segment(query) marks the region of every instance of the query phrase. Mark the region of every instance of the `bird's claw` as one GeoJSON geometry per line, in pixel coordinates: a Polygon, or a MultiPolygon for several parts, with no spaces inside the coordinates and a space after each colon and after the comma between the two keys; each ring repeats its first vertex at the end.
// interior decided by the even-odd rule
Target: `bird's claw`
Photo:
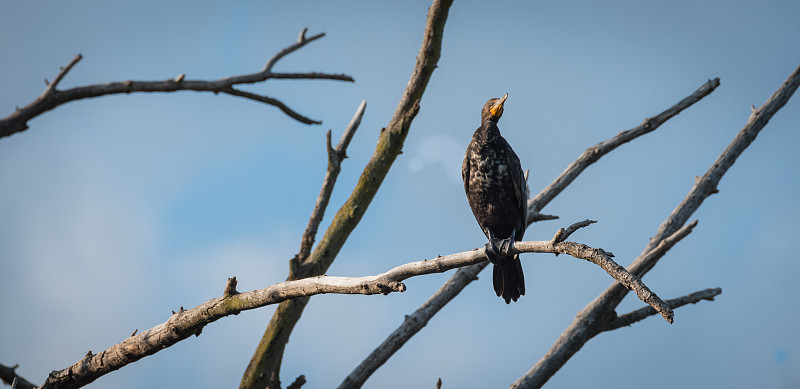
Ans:
{"type": "Polygon", "coordinates": [[[511,238],[504,239],[490,239],[488,243],[485,246],[485,254],[487,258],[492,264],[496,264],[499,259],[510,255],[515,250],[514,245],[514,240],[511,238]]]}

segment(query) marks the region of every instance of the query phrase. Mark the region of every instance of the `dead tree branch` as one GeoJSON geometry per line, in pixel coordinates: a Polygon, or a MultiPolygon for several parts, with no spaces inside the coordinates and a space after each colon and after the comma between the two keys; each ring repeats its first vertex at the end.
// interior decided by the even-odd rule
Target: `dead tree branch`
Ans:
{"type": "Polygon", "coordinates": [[[298,113],[279,100],[274,98],[237,89],[238,85],[258,83],[273,79],[324,79],[354,82],[354,78],[345,74],[334,74],[317,72],[299,73],[284,73],[272,72],[272,68],[278,60],[326,34],[320,33],[309,37],[305,36],[306,28],[301,33],[297,42],[285,48],[270,59],[260,72],[224,78],[212,81],[196,80],[186,80],[184,74],[162,81],[135,81],[131,80],[84,86],[63,90],[57,89],[58,85],[68,73],[83,57],[80,53],[65,67],[61,68],[55,79],[48,84],[43,93],[32,102],[22,108],[18,108],[9,116],[0,120],[0,138],[9,136],[27,129],[30,120],[61,105],[78,100],[116,94],[125,94],[141,92],[165,92],[188,91],[223,93],[256,101],[275,106],[292,118],[304,124],[320,124],[320,121],[313,120],[298,113]]]}
{"type": "Polygon", "coordinates": [[[297,256],[294,259],[297,265],[301,263],[309,256],[319,225],[322,220],[341,167],[342,160],[347,159],[346,150],[351,140],[359,126],[365,111],[366,105],[366,99],[361,103],[348,126],[345,130],[340,141],[334,149],[331,143],[331,131],[329,130],[326,135],[326,146],[328,158],[328,165],[327,170],[320,193],[317,199],[308,224],[303,234],[301,241],[301,246],[297,256]]]}
{"type": "Polygon", "coordinates": [[[475,265],[460,268],[443,286],[413,313],[406,316],[401,326],[396,329],[358,365],[343,381],[339,386],[338,389],[360,388],[369,377],[412,337],[426,326],[430,319],[448,302],[457,296],[464,288],[468,284],[477,278],[477,274],[487,266],[489,262],[482,262],[475,265]]]}
{"type": "Polygon", "coordinates": [[[621,145],[655,130],[667,121],[714,91],[720,84],[720,78],[714,78],[703,85],[690,95],[666,110],[655,116],[646,119],[639,125],[631,129],[621,132],[613,138],[595,145],[587,149],[560,174],[558,178],[536,196],[528,201],[528,209],[529,219],[534,216],[570,184],[588,167],[604,155],[621,145]]]}
{"type": "MultiPolygon", "coordinates": [[[[406,263],[376,276],[354,277],[320,276],[287,281],[258,290],[240,293],[235,291],[236,277],[228,279],[223,295],[191,309],[177,311],[165,322],[148,330],[132,335],[123,341],[97,354],[90,352],[74,365],[62,370],[52,372],[42,388],[78,388],[90,383],[99,377],[173,345],[193,335],[198,336],[205,326],[227,316],[293,299],[328,293],[341,294],[385,294],[405,291],[406,287],[402,281],[412,277],[442,272],[487,261],[483,249],[475,249],[470,251],[441,256],[434,259],[406,263]]],[[[611,255],[604,250],[573,242],[551,241],[519,242],[515,244],[516,252],[566,254],[595,263],[615,278],[647,298],[641,298],[669,320],[671,311],[667,304],[649,291],[639,278],[629,273],[611,260],[611,255]]]]}
{"type": "MultiPolygon", "coordinates": [[[[629,313],[618,316],[615,320],[609,323],[602,332],[611,331],[622,327],[629,326],[650,316],[658,314],[652,307],[648,306],[636,310],[629,313]]],[[[675,309],[682,306],[690,304],[695,304],[703,300],[714,301],[714,297],[722,293],[721,288],[711,288],[696,292],[674,299],[670,299],[665,302],[670,308],[675,309]]]]}
{"type": "MultiPolygon", "coordinates": [[[[690,95],[661,113],[644,121],[641,125],[620,133],[613,138],[597,144],[586,150],[574,161],[549,185],[535,197],[528,200],[528,223],[557,218],[549,215],[541,215],[539,211],[576,179],[586,168],[619,146],[641,136],[653,131],[666,121],[711,93],[720,85],[719,77],[707,82],[690,95]]],[[[425,326],[430,319],[474,280],[481,271],[486,267],[488,263],[481,263],[460,269],[443,286],[412,314],[405,316],[414,320],[407,319],[352,372],[339,387],[341,388],[356,388],[361,386],[369,376],[414,335],[425,326]]]]}
{"type": "Polygon", "coordinates": [[[16,373],[17,365],[10,367],[0,364],[0,378],[5,384],[10,385],[16,385],[16,388],[21,389],[34,389],[36,386],[20,376],[16,373]]]}
{"type": "MultiPolygon", "coordinates": [[[[798,67],[775,93],[759,108],[754,110],[744,127],[703,176],[698,178],[684,199],[661,225],[655,235],[643,251],[627,269],[641,277],[656,264],[661,255],[650,255],[667,237],[675,234],[708,196],[717,192],[717,186],[722,177],[739,156],[752,142],[760,131],[777,111],[785,105],[800,84],[800,67],[798,67]]],[[[601,332],[608,322],[608,318],[617,316],[614,311],[628,291],[618,283],[615,283],[579,312],[575,319],[546,354],[523,376],[513,384],[511,388],[537,388],[543,385],[590,339],[601,332]]]]}
{"type": "MultiPolygon", "coordinates": [[[[440,57],[444,27],[452,0],[434,0],[428,12],[422,44],[417,56],[414,69],[389,124],[381,131],[375,151],[363,171],[352,193],[333,218],[329,227],[311,254],[296,268],[290,267],[289,281],[324,274],[353,230],[362,218],[396,158],[400,154],[412,122],[419,110],[421,99],[440,57]]],[[[279,305],[272,317],[244,373],[240,389],[280,388],[279,371],[285,346],[308,301],[308,296],[288,301],[279,305]]]]}

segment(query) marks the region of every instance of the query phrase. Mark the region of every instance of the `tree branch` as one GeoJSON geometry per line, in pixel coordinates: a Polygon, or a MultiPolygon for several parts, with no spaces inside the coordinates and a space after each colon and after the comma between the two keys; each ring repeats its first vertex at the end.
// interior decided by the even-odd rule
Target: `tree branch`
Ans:
{"type": "Polygon", "coordinates": [[[319,225],[322,220],[341,167],[342,160],[347,159],[346,150],[351,140],[359,126],[365,111],[366,105],[366,100],[363,100],[357,110],[344,132],[338,145],[333,149],[331,142],[331,131],[329,130],[326,135],[326,145],[328,160],[328,165],[327,170],[320,193],[316,201],[315,206],[301,240],[301,246],[298,255],[295,257],[298,264],[304,262],[307,258],[312,248],[319,225]]]}
{"type": "MultiPolygon", "coordinates": [[[[617,317],[616,319],[609,323],[602,331],[605,332],[610,331],[631,325],[657,313],[652,307],[647,306],[617,317]]],[[[722,293],[721,288],[711,288],[692,293],[675,299],[667,300],[666,303],[670,308],[675,309],[688,304],[694,304],[703,300],[714,301],[714,297],[722,293]]]]}
{"type": "MultiPolygon", "coordinates": [[[[705,83],[693,93],[668,109],[652,118],[646,120],[640,125],[630,130],[624,131],[613,138],[599,143],[585,151],[560,174],[557,178],[534,198],[528,200],[528,224],[538,221],[554,219],[558,216],[543,215],[538,212],[570,184],[589,166],[620,145],[653,131],[666,121],[711,93],[719,86],[720,80],[716,78],[705,83]]],[[[425,326],[432,316],[470,284],[487,265],[485,262],[461,269],[418,309],[408,316],[416,320],[406,320],[351,373],[340,386],[340,388],[360,387],[373,372],[398,350],[414,335],[425,326]]]]}
{"type": "Polygon", "coordinates": [[[428,324],[430,319],[451,300],[456,297],[465,286],[477,278],[478,273],[490,263],[485,261],[477,264],[460,268],[456,272],[444,285],[412,314],[406,316],[402,324],[394,331],[359,364],[343,381],[337,388],[341,389],[360,388],[370,376],[412,337],[428,324]]]}
{"type": "Polygon", "coordinates": [[[260,72],[224,78],[212,81],[194,80],[185,80],[183,73],[176,78],[159,81],[132,81],[114,82],[77,87],[60,91],[57,86],[71,69],[83,58],[79,53],[67,66],[62,68],[54,80],[48,84],[44,92],[35,100],[22,108],[18,108],[9,116],[0,120],[0,138],[9,136],[27,129],[30,120],[54,108],[72,101],[115,94],[124,94],[140,92],[164,92],[191,91],[221,93],[237,96],[275,106],[294,119],[305,124],[317,124],[321,123],[299,114],[277,99],[235,89],[234,85],[259,83],[271,79],[324,79],[354,82],[353,77],[343,74],[332,74],[316,72],[304,73],[272,73],[271,69],[281,58],[315,40],[324,36],[323,32],[306,39],[304,29],[298,42],[280,51],[268,61],[266,66],[260,72]]]}
{"type": "MultiPolygon", "coordinates": [[[[406,287],[402,281],[412,277],[442,272],[461,267],[486,262],[484,249],[475,249],[470,251],[441,256],[434,259],[406,263],[376,276],[354,277],[320,276],[287,281],[258,290],[240,293],[235,291],[236,281],[235,277],[228,279],[222,297],[215,298],[189,310],[181,309],[162,324],[137,334],[133,334],[123,341],[98,354],[87,353],[85,357],[70,367],[59,371],[52,372],[42,388],[77,388],[85,385],[108,373],[173,345],[193,335],[198,336],[206,325],[227,316],[293,299],[328,293],[372,295],[406,291],[406,287]]],[[[669,307],[649,290],[636,276],[628,273],[620,266],[614,263],[609,254],[603,250],[568,241],[531,241],[515,243],[515,253],[551,253],[566,254],[595,263],[615,278],[641,293],[650,297],[648,303],[666,317],[671,315],[669,307]]]]}
{"type": "MultiPolygon", "coordinates": [[[[698,178],[688,194],[663,223],[643,251],[628,268],[631,273],[642,276],[653,267],[662,255],[650,255],[668,236],[675,235],[693,213],[709,195],[717,192],[717,185],[725,173],[771,118],[789,99],[800,84],[800,67],[798,67],[775,93],[759,108],[754,110],[744,127],[702,177],[698,178]]],[[[523,376],[513,384],[511,388],[537,388],[543,385],[590,339],[602,331],[609,317],[615,316],[614,311],[628,292],[619,283],[615,283],[580,311],[575,319],[546,354],[523,376]]]]}
{"type": "MultiPolygon", "coordinates": [[[[343,245],[366,211],[396,158],[400,154],[412,122],[418,112],[422,96],[439,60],[445,23],[452,0],[434,0],[428,12],[425,30],[421,47],[416,59],[416,64],[396,109],[387,127],[381,131],[375,151],[363,171],[351,195],[334,216],[329,227],[313,251],[298,269],[290,269],[289,280],[324,274],[334,260],[343,245]]],[[[239,388],[245,389],[280,388],[279,371],[284,348],[309,299],[305,297],[288,301],[277,308],[244,374],[239,388]]]]}
{"type": "Polygon", "coordinates": [[[0,364],[0,378],[5,384],[10,385],[16,385],[16,388],[21,389],[32,389],[36,386],[17,374],[15,370],[19,367],[16,365],[10,367],[0,364]]]}
{"type": "MultiPolygon", "coordinates": [[[[535,197],[528,200],[528,214],[535,215],[570,184],[588,167],[604,155],[621,145],[657,129],[665,122],[711,93],[720,85],[720,78],[714,78],[703,85],[690,95],[666,110],[653,117],[647,118],[640,125],[626,131],[621,132],[613,138],[595,145],[586,150],[561,173],[557,179],[535,197]]],[[[528,222],[532,222],[531,215],[528,222]]]]}

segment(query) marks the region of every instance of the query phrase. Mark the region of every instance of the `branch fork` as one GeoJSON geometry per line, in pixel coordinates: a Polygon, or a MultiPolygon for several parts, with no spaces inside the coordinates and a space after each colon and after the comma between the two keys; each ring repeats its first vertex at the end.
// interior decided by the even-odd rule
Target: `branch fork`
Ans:
{"type": "Polygon", "coordinates": [[[326,34],[320,33],[309,37],[305,36],[307,29],[303,29],[297,42],[283,49],[272,57],[260,72],[223,78],[211,81],[199,80],[186,80],[183,73],[174,78],[161,81],[136,81],[130,80],[77,87],[65,90],[56,89],[58,85],[72,68],[84,57],[80,54],[76,55],[68,65],[62,68],[52,82],[46,82],[47,86],[39,97],[24,107],[16,109],[11,115],[0,120],[0,138],[28,129],[28,121],[59,106],[72,101],[115,94],[126,94],[140,92],[163,92],[190,91],[223,93],[275,106],[287,115],[304,124],[320,124],[321,121],[311,119],[298,113],[276,98],[245,91],[234,87],[243,84],[251,84],[263,82],[269,79],[323,79],[354,82],[350,75],[317,72],[295,73],[284,73],[272,72],[272,67],[283,57],[303,47],[310,42],[321,38],[326,34]]]}

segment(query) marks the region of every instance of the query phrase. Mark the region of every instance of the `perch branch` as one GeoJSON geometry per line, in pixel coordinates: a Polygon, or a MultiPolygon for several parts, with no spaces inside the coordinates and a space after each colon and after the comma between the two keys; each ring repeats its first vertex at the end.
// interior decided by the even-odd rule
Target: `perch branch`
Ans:
{"type": "Polygon", "coordinates": [[[281,58],[315,40],[324,37],[324,32],[307,38],[303,32],[299,41],[283,49],[270,59],[264,69],[259,72],[229,77],[211,81],[199,80],[185,80],[185,75],[182,74],[175,78],[161,81],[125,81],[91,85],[62,90],[57,89],[58,85],[72,68],[83,58],[79,53],[67,66],[62,68],[54,80],[48,84],[43,93],[32,102],[22,108],[18,108],[10,115],[0,120],[0,138],[9,136],[27,129],[30,120],[54,108],[72,101],[115,94],[124,94],[140,92],[165,92],[188,91],[223,93],[256,101],[275,106],[294,119],[305,124],[318,124],[322,122],[310,119],[296,112],[277,99],[235,89],[234,85],[259,83],[271,79],[324,79],[354,82],[353,77],[343,74],[333,74],[316,72],[302,73],[272,73],[271,68],[281,58]]]}
{"type": "MultiPolygon", "coordinates": [[[[777,111],[785,105],[800,84],[800,67],[798,67],[775,93],[759,109],[754,109],[746,124],[703,176],[697,179],[687,195],[660,226],[656,234],[642,252],[629,267],[631,273],[642,276],[653,267],[661,256],[657,255],[650,255],[667,237],[677,233],[688,219],[707,197],[717,192],[717,186],[722,177],[739,156],[752,142],[760,131],[777,111]]],[[[619,284],[614,283],[578,313],[575,319],[546,354],[524,375],[512,385],[512,388],[537,388],[543,385],[590,339],[599,333],[606,324],[605,319],[611,316],[628,291],[619,284]]]]}
{"type": "MultiPolygon", "coordinates": [[[[327,293],[344,294],[385,294],[405,291],[406,287],[402,281],[412,277],[441,272],[487,261],[483,249],[469,251],[403,264],[377,276],[353,277],[319,276],[282,282],[263,289],[241,293],[235,292],[235,278],[228,279],[223,296],[206,302],[194,308],[186,310],[182,309],[172,315],[167,321],[152,328],[134,335],[98,354],[89,353],[74,365],[62,370],[52,372],[42,388],[76,388],[86,385],[103,375],[157,352],[193,335],[198,336],[205,326],[224,317],[292,299],[327,293]]],[[[517,253],[553,253],[566,254],[596,263],[614,277],[644,295],[650,294],[646,286],[636,277],[628,273],[613,261],[605,251],[574,242],[531,241],[515,243],[517,253]]],[[[671,316],[671,312],[664,302],[652,295],[650,304],[665,317],[671,316]]]]}
{"type": "MultiPolygon", "coordinates": [[[[380,133],[376,148],[351,194],[332,219],[329,227],[307,259],[296,269],[290,269],[289,280],[324,274],[334,260],[347,239],[362,218],[396,158],[401,152],[413,120],[418,112],[423,94],[440,58],[444,27],[452,0],[434,0],[428,11],[422,42],[413,71],[392,117],[387,125],[380,133]]],[[[276,309],[246,369],[240,384],[240,389],[250,389],[280,386],[279,373],[284,348],[308,301],[307,297],[284,302],[276,309]]]]}
{"type": "MultiPolygon", "coordinates": [[[[666,121],[714,91],[720,84],[719,79],[716,78],[705,83],[693,93],[663,112],[650,119],[646,119],[642,124],[630,130],[624,131],[613,138],[597,144],[584,152],[561,173],[557,178],[534,198],[528,201],[529,224],[542,220],[556,219],[558,216],[543,215],[538,212],[570,184],[589,166],[620,145],[653,131],[666,121]]],[[[415,321],[406,320],[351,373],[340,388],[349,387],[360,387],[368,377],[409,339],[420,330],[435,314],[464,288],[472,282],[487,265],[485,262],[461,269],[415,312],[407,317],[419,318],[421,325],[417,325],[415,321]],[[369,359],[378,354],[382,356],[371,363],[369,359]],[[349,382],[359,383],[358,385],[344,386],[349,382]],[[394,340],[402,337],[402,341],[394,340]]]]}
{"type": "MultiPolygon", "coordinates": [[[[610,331],[631,325],[657,313],[652,307],[647,306],[619,316],[611,322],[602,330],[603,332],[610,331]]],[[[665,302],[670,308],[675,309],[688,304],[694,304],[703,300],[713,301],[716,296],[722,293],[721,288],[711,288],[696,292],[674,299],[670,299],[665,302]]]]}

